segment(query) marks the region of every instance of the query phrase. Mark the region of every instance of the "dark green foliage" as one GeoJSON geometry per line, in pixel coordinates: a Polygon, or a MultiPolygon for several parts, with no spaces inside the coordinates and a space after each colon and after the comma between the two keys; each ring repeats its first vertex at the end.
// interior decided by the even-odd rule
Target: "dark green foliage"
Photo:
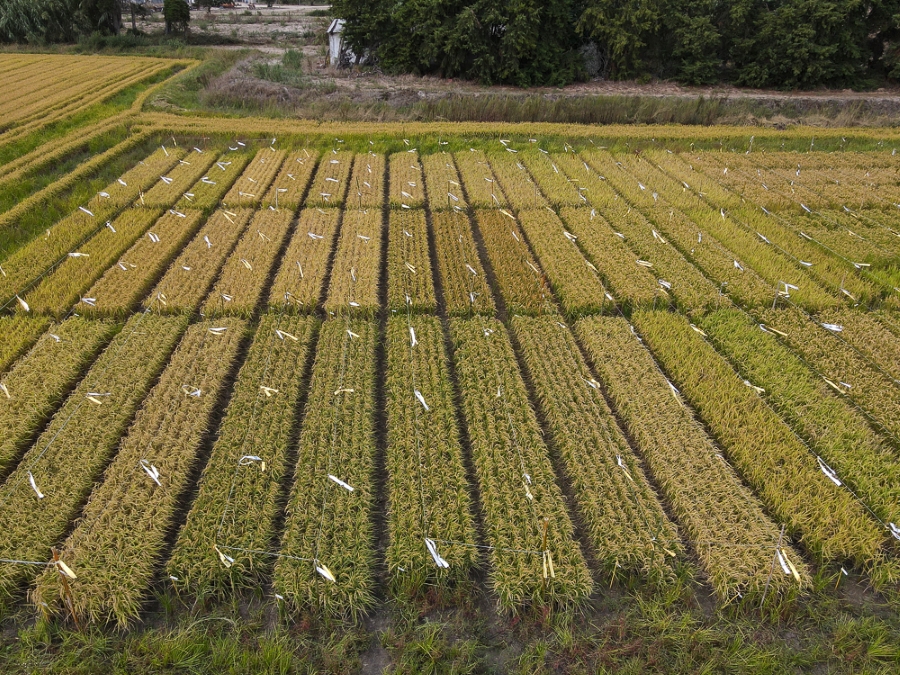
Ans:
{"type": "Polygon", "coordinates": [[[186,0],[165,0],[163,10],[166,26],[166,33],[169,34],[175,32],[186,32],[190,18],[190,11],[186,0]]]}
{"type": "Polygon", "coordinates": [[[121,28],[122,16],[120,0],[0,0],[0,42],[23,42],[40,44],[59,42],[74,42],[78,36],[95,32],[103,34],[118,34],[121,28]]]}

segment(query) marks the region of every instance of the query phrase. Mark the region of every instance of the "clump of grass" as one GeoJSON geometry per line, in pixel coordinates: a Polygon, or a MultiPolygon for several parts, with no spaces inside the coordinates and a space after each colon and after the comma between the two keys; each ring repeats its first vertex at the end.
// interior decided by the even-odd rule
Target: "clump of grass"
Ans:
{"type": "Polygon", "coordinates": [[[306,84],[303,72],[303,56],[301,52],[289,48],[283,56],[280,63],[270,63],[266,62],[253,64],[253,72],[258,78],[277,83],[301,88],[306,84]]]}

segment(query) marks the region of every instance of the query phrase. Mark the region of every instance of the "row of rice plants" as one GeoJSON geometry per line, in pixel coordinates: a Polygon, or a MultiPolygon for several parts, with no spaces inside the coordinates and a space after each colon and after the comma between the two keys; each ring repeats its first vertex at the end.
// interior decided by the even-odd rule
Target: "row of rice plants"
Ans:
{"type": "Polygon", "coordinates": [[[46,330],[51,320],[47,317],[33,317],[20,314],[11,316],[0,316],[0,373],[4,372],[15,360],[31,347],[41,334],[46,330]]]}
{"type": "Polygon", "coordinates": [[[172,261],[204,221],[201,212],[194,210],[183,212],[170,211],[162,215],[144,236],[138,239],[94,284],[82,297],[91,298],[94,304],[88,305],[83,303],[78,306],[78,311],[87,314],[124,316],[131,312],[150,291],[172,261]]]}
{"type": "Polygon", "coordinates": [[[385,386],[387,418],[388,526],[390,538],[386,554],[390,583],[396,593],[412,596],[422,593],[427,586],[464,581],[478,562],[471,499],[468,488],[441,323],[435,316],[395,316],[388,320],[386,337],[387,369],[385,386]]]}
{"type": "Polygon", "coordinates": [[[661,363],[682,387],[688,400],[698,411],[724,448],[727,455],[777,519],[784,522],[792,536],[796,536],[817,557],[826,561],[852,560],[861,567],[868,567],[879,558],[884,534],[849,491],[836,485],[823,470],[812,453],[760,397],[729,365],[688,323],[687,319],[667,312],[637,311],[633,316],[636,325],[661,363]]]}
{"type": "MultiPolygon", "coordinates": [[[[493,153],[488,156],[491,169],[502,187],[510,205],[517,211],[528,209],[544,208],[549,204],[542,194],[539,186],[531,177],[523,164],[508,153],[493,153]]],[[[496,203],[487,207],[491,209],[496,203]]],[[[471,189],[468,184],[467,188],[471,189]]]]}
{"type": "MultiPolygon", "coordinates": [[[[142,313],[131,318],[96,361],[0,489],[0,527],[9,534],[0,541],[0,558],[36,562],[49,561],[51,547],[59,544],[118,446],[123,433],[187,326],[187,317],[167,317],[142,313]],[[29,482],[30,475],[43,497],[39,498],[29,482]]],[[[40,566],[4,564],[0,566],[0,603],[10,599],[39,574],[40,566]]]]}
{"type": "Polygon", "coordinates": [[[294,482],[289,499],[282,543],[274,574],[274,587],[290,606],[303,609],[312,608],[329,615],[356,615],[374,604],[374,535],[371,517],[374,499],[375,437],[375,350],[379,335],[378,323],[368,319],[327,319],[321,328],[301,433],[294,482]]]}
{"type": "Polygon", "coordinates": [[[426,218],[423,209],[390,211],[387,259],[388,309],[393,311],[436,312],[436,303],[431,261],[429,253],[426,218]]]}
{"type": "Polygon", "coordinates": [[[465,193],[465,197],[470,207],[477,209],[508,208],[509,204],[489,164],[485,155],[482,151],[473,150],[467,153],[461,152],[455,154],[454,158],[465,193]]]}
{"type": "Polygon", "coordinates": [[[358,313],[372,316],[379,307],[378,291],[381,281],[382,211],[374,209],[361,210],[344,209],[340,234],[330,279],[330,286],[325,304],[325,310],[334,313],[358,313]]]}
{"type": "Polygon", "coordinates": [[[391,208],[398,209],[402,208],[406,209],[423,208],[425,200],[424,175],[418,154],[414,152],[402,152],[389,155],[389,204],[391,208]]]}
{"type": "Polygon", "coordinates": [[[176,204],[176,209],[182,210],[190,208],[200,209],[207,212],[216,207],[224,196],[242,173],[250,161],[250,157],[247,153],[227,152],[220,157],[209,167],[207,172],[191,187],[189,192],[183,194],[176,204]]]}
{"type": "Polygon", "coordinates": [[[542,414],[575,494],[575,501],[592,545],[594,557],[601,563],[604,573],[612,578],[622,575],[639,576],[656,583],[672,580],[674,557],[683,553],[676,529],[666,516],[637,459],[620,430],[569,329],[551,317],[514,317],[512,326],[542,414]]]}
{"type": "MultiPolygon", "coordinates": [[[[210,149],[203,153],[194,150],[188,154],[180,147],[160,151],[176,157],[177,161],[170,170],[158,174],[154,185],[143,193],[139,203],[150,208],[167,208],[185,198],[185,193],[194,194],[192,190],[213,165],[217,157],[218,149],[210,149]]],[[[188,208],[197,208],[190,205],[188,208]]],[[[222,158],[228,157],[226,153],[222,158]]]]}
{"type": "Polygon", "coordinates": [[[580,549],[573,537],[573,528],[538,424],[528,398],[506,330],[499,321],[479,317],[471,319],[450,319],[450,328],[457,374],[462,394],[462,410],[471,443],[472,458],[480,492],[491,565],[490,584],[502,608],[512,611],[525,604],[572,604],[586,598],[592,590],[592,581],[580,549]]]}
{"type": "MultiPolygon", "coordinates": [[[[867,270],[876,278],[894,279],[897,273],[896,259],[900,249],[900,236],[891,232],[889,228],[876,226],[866,213],[849,213],[834,211],[821,211],[814,214],[806,214],[798,218],[792,218],[791,223],[799,230],[810,236],[822,245],[834,250],[853,261],[870,264],[867,270]]],[[[875,214],[879,219],[881,214],[875,214]]]]}
{"type": "MultiPolygon", "coordinates": [[[[104,473],[103,482],[94,489],[75,528],[61,548],[60,557],[78,577],[69,579],[71,608],[77,617],[94,622],[115,621],[121,626],[136,619],[148,591],[189,480],[221,388],[233,364],[247,327],[242,320],[226,318],[189,327],[159,380],[147,396],[120,445],[117,455],[104,473]]],[[[36,604],[50,612],[61,611],[68,602],[62,594],[59,572],[53,567],[40,576],[31,595],[36,604]]]]}
{"type": "Polygon", "coordinates": [[[310,181],[318,163],[319,155],[317,151],[310,151],[303,149],[287,156],[282,165],[280,170],[273,180],[262,202],[262,206],[267,208],[271,206],[296,211],[300,206],[306,194],[310,181]]]}
{"type": "Polygon", "coordinates": [[[718,349],[735,364],[741,375],[757,386],[764,388],[766,398],[837,474],[840,480],[849,484],[871,509],[884,521],[900,523],[900,466],[893,448],[869,426],[867,419],[848,401],[836,392],[772,334],[761,330],[750,318],[735,309],[708,314],[699,321],[718,349]]]}
{"type": "Polygon", "coordinates": [[[304,204],[307,207],[343,207],[345,198],[348,192],[350,172],[354,162],[354,154],[349,152],[333,152],[323,156],[320,160],[304,204]]]}
{"type": "Polygon", "coordinates": [[[521,154],[522,160],[537,182],[552,205],[557,208],[570,207],[584,205],[587,201],[587,190],[571,179],[566,174],[548,155],[521,154]]]}
{"type": "Polygon", "coordinates": [[[595,267],[582,254],[576,242],[577,237],[569,231],[557,215],[548,209],[519,212],[519,220],[531,246],[548,276],[551,286],[559,298],[564,310],[570,317],[600,312],[610,306],[611,302],[595,267]]]}
{"type": "Polygon", "coordinates": [[[6,373],[0,378],[0,464],[0,478],[12,467],[35,434],[50,416],[102,347],[111,337],[117,326],[108,321],[94,321],[78,317],[73,317],[57,325],[51,326],[30,350],[6,373]]]}
{"type": "Polygon", "coordinates": [[[460,184],[460,178],[452,155],[444,152],[427,155],[420,158],[428,190],[428,207],[433,213],[438,211],[451,210],[455,208],[465,208],[466,204],[460,184]]]}
{"type": "Polygon", "coordinates": [[[517,222],[507,211],[479,209],[474,213],[475,221],[480,232],[490,264],[494,271],[499,290],[510,313],[534,315],[544,313],[556,313],[552,291],[529,249],[517,222]]]}
{"type": "MultiPolygon", "coordinates": [[[[768,517],[759,501],[723,459],[719,449],[659,370],[650,354],[633,332],[625,319],[616,317],[594,317],[579,321],[576,329],[600,377],[655,480],[687,535],[713,588],[722,603],[736,602],[742,596],[756,601],[765,591],[778,546],[798,571],[803,584],[809,583],[809,574],[798,555],[786,541],[779,542],[778,528],[768,517]]],[[[791,596],[798,583],[790,574],[771,576],[771,589],[775,597],[791,596]]]]}
{"type": "Polygon", "coordinates": [[[431,216],[436,255],[436,263],[442,284],[444,303],[447,313],[452,316],[468,315],[474,313],[493,315],[495,308],[490,288],[480,262],[468,215],[462,211],[432,211],[431,216]]]}
{"type": "Polygon", "coordinates": [[[152,291],[144,300],[144,306],[167,312],[193,312],[209,292],[224,263],[234,248],[239,238],[246,228],[252,214],[250,209],[238,209],[235,213],[220,209],[213,213],[204,225],[184,248],[152,291]]]}
{"type": "Polygon", "coordinates": [[[293,221],[293,213],[286,210],[263,210],[256,213],[236,246],[224,264],[214,287],[201,309],[203,315],[227,314],[249,318],[254,312],[261,298],[264,286],[269,277],[293,221]]]}
{"type": "Polygon", "coordinates": [[[222,199],[223,203],[232,206],[240,206],[251,207],[260,205],[275,177],[287,157],[287,151],[276,151],[273,146],[268,148],[258,151],[222,199]]]}
{"type": "Polygon", "coordinates": [[[209,593],[223,593],[236,587],[254,586],[263,582],[273,563],[273,549],[281,486],[292,467],[288,465],[288,451],[306,372],[308,355],[313,346],[318,326],[316,318],[283,314],[265,314],[261,319],[247,357],[239,373],[231,400],[208,462],[200,479],[199,490],[165,569],[176,587],[200,596],[209,593]]]}
{"type": "Polygon", "coordinates": [[[876,364],[898,383],[900,383],[900,321],[892,324],[890,311],[867,312],[852,308],[837,308],[819,313],[815,319],[822,324],[840,325],[843,329],[840,333],[841,337],[868,359],[876,364]]]}
{"type": "Polygon", "coordinates": [[[348,206],[361,209],[372,208],[383,208],[385,196],[385,155],[370,152],[364,155],[357,155],[351,177],[347,199],[348,206]]]}

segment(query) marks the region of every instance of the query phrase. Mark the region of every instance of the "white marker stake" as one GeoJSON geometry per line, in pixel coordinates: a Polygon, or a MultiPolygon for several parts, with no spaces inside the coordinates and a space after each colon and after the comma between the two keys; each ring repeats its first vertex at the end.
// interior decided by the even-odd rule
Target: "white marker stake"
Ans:
{"type": "Polygon", "coordinates": [[[330,570],[323,564],[315,564],[315,568],[318,573],[325,578],[333,583],[336,583],[336,579],[330,570]]]}
{"type": "Polygon", "coordinates": [[[411,341],[411,347],[413,347],[417,346],[418,342],[416,338],[415,332],[413,327],[411,326],[410,325],[409,329],[411,341]]]}
{"type": "Polygon", "coordinates": [[[347,483],[342,480],[329,473],[327,477],[338,485],[343,488],[349,492],[353,492],[354,488],[347,483]]]}
{"type": "Polygon", "coordinates": [[[44,495],[38,488],[32,473],[29,470],[27,474],[28,476],[30,485],[36,494],[39,500],[44,498],[44,495]]]}
{"type": "Polygon", "coordinates": [[[423,396],[419,390],[414,390],[414,393],[419,402],[420,402],[426,411],[431,411],[425,400],[423,396]]]}
{"type": "Polygon", "coordinates": [[[161,487],[160,476],[160,472],[155,466],[144,459],[141,459],[140,462],[141,466],[145,472],[157,485],[161,487]]]}

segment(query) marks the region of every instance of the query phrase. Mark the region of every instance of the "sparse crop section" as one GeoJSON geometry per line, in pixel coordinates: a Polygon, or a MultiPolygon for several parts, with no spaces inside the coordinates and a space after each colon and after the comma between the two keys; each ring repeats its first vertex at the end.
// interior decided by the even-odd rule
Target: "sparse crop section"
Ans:
{"type": "Polygon", "coordinates": [[[390,187],[389,202],[391,208],[420,208],[424,206],[424,177],[418,154],[413,152],[404,152],[390,155],[389,160],[389,183],[390,187]]]}
{"type": "MultiPolygon", "coordinates": [[[[60,542],[118,445],[122,434],[172,352],[178,339],[187,327],[187,317],[163,317],[147,313],[133,316],[97,360],[5,483],[0,489],[0,525],[7,534],[0,541],[0,558],[38,562],[49,560],[51,547],[60,542]],[[39,499],[30,484],[29,474],[44,497],[39,499]]],[[[14,596],[25,583],[38,575],[39,566],[0,565],[0,604],[14,596]]]]}
{"type": "Polygon", "coordinates": [[[273,282],[268,303],[271,308],[283,308],[292,311],[309,312],[313,310],[321,297],[329,259],[335,243],[341,211],[334,209],[311,208],[302,210],[292,238],[282,259],[281,266],[273,282]]]}
{"type": "Polygon", "coordinates": [[[0,373],[4,372],[13,362],[33,344],[49,325],[51,319],[44,317],[31,317],[24,315],[18,314],[13,316],[0,316],[0,373]]]}
{"type": "Polygon", "coordinates": [[[178,163],[166,173],[156,176],[156,181],[150,189],[143,193],[140,204],[153,208],[167,208],[184,198],[185,193],[193,194],[190,189],[198,181],[204,177],[217,158],[212,151],[201,154],[194,152],[185,155],[179,151],[178,163]]]}
{"type": "Polygon", "coordinates": [[[634,312],[633,319],[654,353],[685,391],[686,397],[697,409],[725,449],[727,455],[776,518],[784,522],[792,536],[796,536],[815,557],[828,561],[852,560],[861,567],[869,567],[879,558],[884,535],[876,523],[846,489],[835,484],[817,462],[815,457],[790,429],[700,336],[692,330],[685,318],[663,311],[642,311],[634,312]]]}
{"type": "Polygon", "coordinates": [[[451,210],[455,207],[462,208],[466,207],[460,183],[460,178],[452,154],[442,152],[428,155],[421,158],[428,191],[428,207],[433,212],[451,210]]]}
{"type": "Polygon", "coordinates": [[[147,294],[185,244],[201,225],[203,220],[199,211],[176,212],[170,211],[160,217],[150,230],[126,251],[82,297],[93,298],[93,305],[80,303],[79,312],[122,316],[133,310],[147,294]]]}
{"type": "Polygon", "coordinates": [[[281,210],[276,211],[264,210],[256,213],[234,250],[225,263],[214,288],[210,293],[202,308],[203,315],[228,314],[249,318],[254,312],[262,295],[263,289],[289,230],[293,217],[291,211],[281,210]]]}
{"type": "Polygon", "coordinates": [[[573,538],[573,529],[535,415],[531,408],[506,330],[498,320],[476,319],[451,319],[450,328],[455,349],[454,358],[462,394],[462,405],[472,449],[472,456],[483,507],[487,542],[490,546],[491,584],[501,606],[512,611],[525,604],[575,604],[591,593],[592,581],[580,550],[573,538]]]}
{"type": "Polygon", "coordinates": [[[512,325],[542,413],[556,449],[562,457],[565,473],[572,485],[579,514],[588,532],[594,555],[608,577],[639,576],[658,583],[672,580],[675,557],[684,553],[676,529],[669,520],[647,480],[642,467],[626,441],[589,370],[569,329],[550,317],[532,318],[514,317],[512,325]]]}
{"type": "Polygon", "coordinates": [[[388,309],[397,311],[432,312],[436,311],[436,302],[428,244],[426,220],[424,211],[419,209],[412,211],[391,211],[389,218],[389,232],[387,260],[388,288],[388,309]]]}
{"type": "Polygon", "coordinates": [[[262,203],[264,207],[274,206],[295,211],[299,208],[318,162],[319,155],[316,151],[303,150],[289,154],[284,161],[278,174],[274,179],[262,203]]]}
{"type": "MultiPolygon", "coordinates": [[[[595,317],[579,321],[577,330],[601,379],[655,480],[687,534],[718,597],[725,603],[737,601],[742,595],[753,603],[764,593],[776,554],[779,536],[778,528],[766,515],[761,504],[725,461],[716,445],[682,402],[623,318],[595,317]]],[[[799,588],[797,580],[779,569],[771,578],[773,597],[795,596],[799,588]]],[[[782,550],[797,570],[802,583],[808,583],[809,575],[798,554],[784,541],[782,550]]]]}
{"type": "MultiPolygon", "coordinates": [[[[242,320],[226,318],[189,327],[156,386],[150,392],[121,443],[116,457],[105,472],[103,482],[93,491],[76,528],[63,544],[60,556],[78,577],[70,580],[75,614],[92,622],[116,621],[120,626],[135,620],[148,590],[176,512],[198,458],[198,450],[219,396],[219,391],[233,363],[247,326],[242,320]]],[[[51,568],[39,578],[32,597],[41,608],[45,602],[50,612],[63,609],[58,570],[51,568]]]]}
{"type": "Polygon", "coordinates": [[[577,237],[566,229],[559,217],[548,208],[534,211],[523,211],[519,213],[519,219],[530,243],[548,276],[552,287],[560,299],[564,311],[571,316],[576,316],[600,312],[611,304],[594,265],[584,258],[576,243],[577,237]]]}
{"type": "Polygon", "coordinates": [[[375,351],[379,331],[375,321],[342,319],[325,321],[321,329],[301,434],[294,482],[288,504],[284,535],[274,577],[274,587],[294,609],[315,609],[327,615],[356,615],[373,605],[375,551],[371,515],[374,497],[375,439],[374,399],[375,377],[375,351]]]}
{"type": "Polygon", "coordinates": [[[232,207],[237,206],[249,207],[259,205],[288,154],[284,151],[276,151],[271,147],[259,151],[255,156],[246,166],[243,171],[222,199],[223,203],[232,207]]]}
{"type": "Polygon", "coordinates": [[[144,307],[152,307],[159,311],[170,312],[192,312],[209,292],[223,264],[246,227],[252,212],[247,209],[239,209],[235,214],[221,209],[212,214],[204,226],[186,246],[144,302],[144,307]]]}
{"type": "Polygon", "coordinates": [[[110,322],[73,317],[60,324],[51,327],[27,354],[17,361],[11,370],[0,377],[0,462],[0,478],[12,467],[36,432],[50,416],[62,398],[117,327],[110,322]]]}
{"type": "Polygon", "coordinates": [[[468,153],[462,152],[458,153],[454,156],[456,165],[464,187],[468,203],[471,207],[479,209],[486,209],[498,207],[507,208],[508,203],[483,152],[474,150],[468,153]]]}
{"type": "Polygon", "coordinates": [[[437,317],[397,317],[389,319],[387,331],[386,409],[387,413],[388,524],[390,539],[386,554],[388,569],[395,592],[413,596],[422,593],[426,585],[466,580],[478,562],[471,500],[468,489],[441,324],[437,317]]]}
{"type": "Polygon", "coordinates": [[[457,316],[475,313],[493,315],[495,308],[490,288],[480,262],[469,219],[466,213],[459,211],[451,212],[432,212],[432,222],[436,253],[436,262],[441,280],[445,306],[448,314],[457,316]]]}
{"type": "Polygon", "coordinates": [[[510,313],[535,315],[542,313],[556,313],[552,293],[542,273],[531,254],[515,219],[507,213],[496,210],[478,210],[475,214],[475,220],[482,236],[491,266],[494,271],[501,294],[510,313]]]}
{"type": "Polygon", "coordinates": [[[348,152],[338,152],[323,155],[320,161],[307,197],[305,203],[306,207],[342,207],[348,190],[348,180],[355,156],[348,152]]]}
{"type": "Polygon", "coordinates": [[[359,211],[348,209],[343,212],[341,231],[330,280],[330,285],[325,305],[325,310],[339,314],[356,313],[371,315],[378,309],[378,290],[380,281],[382,227],[382,211],[373,209],[359,211]]]}
{"type": "Polygon", "coordinates": [[[383,207],[385,196],[385,156],[371,152],[357,155],[355,160],[347,197],[347,207],[362,209],[383,207]]]}
{"type": "Polygon", "coordinates": [[[492,154],[487,157],[494,174],[499,181],[513,209],[518,210],[544,208],[549,204],[542,194],[539,186],[532,179],[524,165],[512,156],[505,154],[492,154]]]}
{"type": "Polygon", "coordinates": [[[192,208],[208,211],[217,206],[219,202],[234,183],[250,161],[249,155],[242,153],[226,153],[218,158],[189,190],[182,195],[175,207],[181,210],[192,208]]]}
{"type": "Polygon", "coordinates": [[[200,479],[199,490],[167,564],[167,572],[174,577],[176,586],[199,596],[208,592],[223,593],[235,587],[254,586],[263,582],[270,572],[274,559],[272,551],[280,489],[287,471],[288,447],[306,373],[307,358],[317,331],[318,321],[312,317],[269,314],[262,317],[246,360],[240,371],[228,409],[209,460],[200,479]]]}

